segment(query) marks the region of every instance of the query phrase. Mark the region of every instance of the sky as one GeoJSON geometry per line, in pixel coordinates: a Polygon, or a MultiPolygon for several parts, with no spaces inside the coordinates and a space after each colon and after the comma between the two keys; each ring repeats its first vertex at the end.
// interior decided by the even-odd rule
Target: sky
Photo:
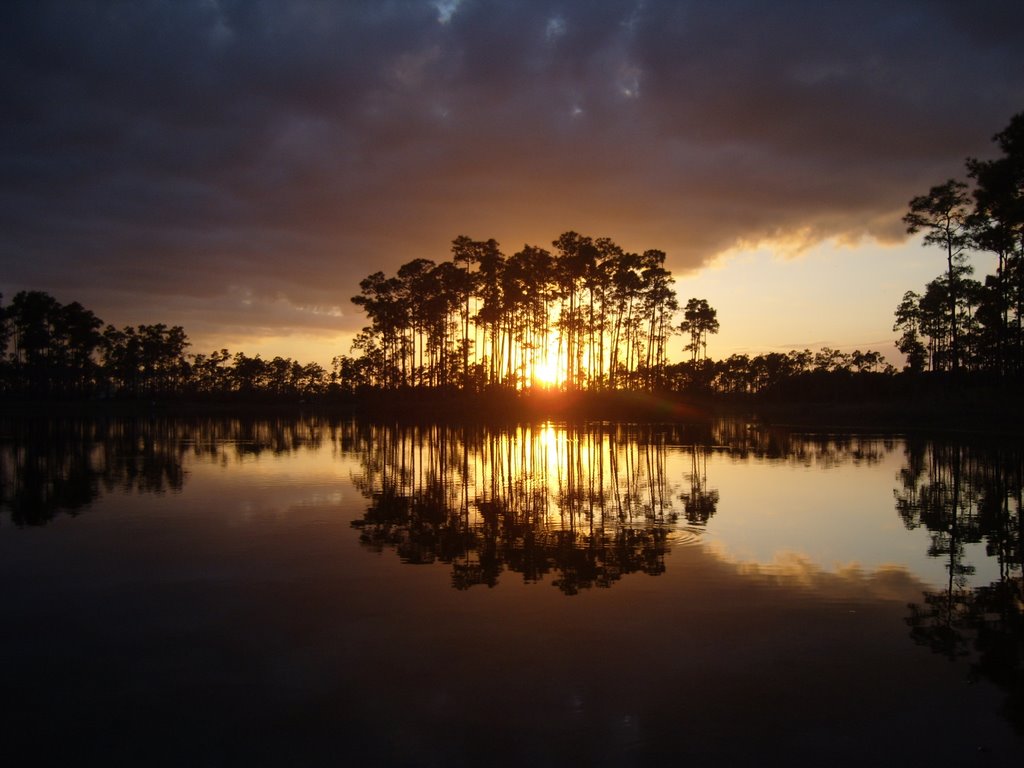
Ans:
{"type": "Polygon", "coordinates": [[[919,290],[944,268],[944,255],[907,238],[901,221],[910,198],[964,171],[965,158],[996,156],[991,138],[1024,108],[1024,3],[1009,1],[770,2],[655,0],[389,0],[334,2],[303,0],[6,0],[0,6],[0,290],[7,301],[17,290],[45,290],[64,303],[79,301],[109,324],[182,324],[198,353],[221,348],[328,363],[367,321],[350,300],[371,271],[392,272],[412,258],[448,259],[454,237],[495,238],[509,255],[527,243],[546,247],[565,230],[612,239],[628,250],[663,249],[682,302],[703,297],[718,310],[722,330],[707,347],[711,357],[825,346],[877,349],[894,360],[893,310],[906,289],[919,290]]]}

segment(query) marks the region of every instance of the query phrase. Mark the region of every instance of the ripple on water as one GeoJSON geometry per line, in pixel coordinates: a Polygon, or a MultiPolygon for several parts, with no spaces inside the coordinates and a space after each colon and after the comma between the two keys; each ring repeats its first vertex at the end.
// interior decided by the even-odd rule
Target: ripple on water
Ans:
{"type": "Polygon", "coordinates": [[[670,546],[674,548],[679,547],[683,547],[698,546],[704,544],[704,536],[706,532],[704,528],[697,526],[684,526],[674,530],[669,536],[670,546]]]}

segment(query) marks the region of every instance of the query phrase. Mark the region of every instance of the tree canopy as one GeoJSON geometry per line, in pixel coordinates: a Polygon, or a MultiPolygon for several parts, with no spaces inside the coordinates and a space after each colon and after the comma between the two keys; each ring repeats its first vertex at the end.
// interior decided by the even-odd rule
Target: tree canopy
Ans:
{"type": "Polygon", "coordinates": [[[594,238],[569,231],[552,242],[552,250],[529,245],[506,257],[495,240],[475,240],[463,235],[452,240],[450,260],[438,263],[419,258],[402,265],[393,277],[378,271],[363,280],[353,302],[364,309],[370,322],[356,342],[370,384],[385,388],[405,386],[456,387],[477,392],[492,386],[514,389],[553,387],[570,390],[656,387],[665,385],[670,339],[678,303],[663,251],[627,252],[608,238],[594,238]]]}
{"type": "Polygon", "coordinates": [[[904,220],[910,233],[924,232],[923,243],[943,250],[946,270],[927,285],[923,293],[908,291],[897,308],[894,330],[902,332],[897,346],[906,357],[908,370],[989,372],[1002,376],[1020,376],[1024,362],[1024,186],[1024,112],[1013,116],[1007,128],[992,137],[1002,155],[990,160],[967,159],[967,175],[974,185],[953,178],[931,188],[927,194],[912,198],[904,220]],[[972,279],[973,268],[967,259],[972,252],[994,254],[997,269],[980,281],[972,279]]]}

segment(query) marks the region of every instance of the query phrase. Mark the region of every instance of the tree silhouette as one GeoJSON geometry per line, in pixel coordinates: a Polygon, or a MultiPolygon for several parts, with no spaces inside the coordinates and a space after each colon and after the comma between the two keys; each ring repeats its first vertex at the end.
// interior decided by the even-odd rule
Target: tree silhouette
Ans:
{"type": "Polygon", "coordinates": [[[690,298],[684,309],[684,320],[679,329],[690,338],[690,343],[685,347],[691,354],[691,360],[696,361],[698,356],[707,359],[707,336],[718,332],[720,326],[717,317],[717,311],[711,307],[705,299],[690,298]]]}
{"type": "Polygon", "coordinates": [[[905,221],[909,233],[924,232],[924,244],[942,247],[947,257],[945,274],[928,284],[923,295],[907,293],[896,311],[896,330],[903,331],[898,345],[908,357],[908,370],[921,369],[921,346],[926,338],[931,368],[937,370],[994,372],[1001,376],[1019,376],[1024,369],[1024,268],[1024,113],[1013,116],[1008,127],[994,137],[1002,156],[989,160],[967,159],[967,172],[975,187],[954,179],[931,188],[927,194],[911,199],[905,221]],[[973,268],[966,262],[969,251],[988,251],[996,256],[996,271],[979,283],[968,278],[973,268]]]}
{"type": "Polygon", "coordinates": [[[452,260],[439,264],[420,258],[401,266],[393,279],[378,271],[362,281],[354,303],[365,310],[371,323],[353,345],[372,362],[379,353],[383,370],[372,378],[382,387],[444,387],[459,383],[465,392],[485,386],[517,390],[550,385],[557,371],[557,385],[569,390],[629,387],[654,389],[666,385],[668,339],[678,307],[664,252],[649,249],[641,255],[626,253],[611,240],[566,232],[553,242],[554,253],[528,244],[507,258],[495,240],[473,240],[463,234],[451,242],[452,260]],[[460,376],[452,376],[453,361],[459,361],[460,376]]]}
{"type": "Polygon", "coordinates": [[[1024,313],[1024,270],[1021,263],[1024,258],[1024,113],[1019,113],[1012,118],[1007,128],[992,138],[1003,154],[1000,158],[984,161],[972,158],[967,161],[968,176],[975,181],[974,197],[975,209],[969,221],[972,241],[975,247],[994,253],[997,257],[997,270],[988,282],[993,296],[989,325],[995,325],[995,366],[1003,373],[1021,371],[1024,340],[1022,333],[1022,317],[1024,313]]]}
{"type": "Polygon", "coordinates": [[[148,396],[174,394],[184,391],[190,373],[185,351],[189,344],[186,334],[180,326],[167,326],[163,324],[128,326],[118,329],[108,325],[103,333],[102,342],[103,367],[115,392],[148,396]]]}
{"type": "Polygon", "coordinates": [[[966,250],[970,242],[969,209],[970,197],[965,183],[951,179],[942,184],[932,187],[927,194],[913,198],[909,204],[909,211],[904,217],[908,233],[913,234],[924,230],[924,244],[938,246],[944,249],[947,263],[946,280],[948,321],[950,338],[950,367],[955,372],[959,370],[961,361],[957,302],[960,295],[960,283],[963,277],[970,274],[971,268],[966,263],[966,250]]]}
{"type": "Polygon", "coordinates": [[[921,296],[914,291],[906,291],[895,313],[896,320],[892,330],[902,332],[896,344],[897,348],[906,357],[906,370],[917,373],[924,370],[928,359],[927,350],[920,337],[923,320],[922,315],[921,296]]]}
{"type": "Polygon", "coordinates": [[[0,292],[0,349],[6,350],[9,338],[10,331],[8,319],[8,311],[3,304],[3,294],[0,292]]]}
{"type": "Polygon", "coordinates": [[[76,301],[64,306],[47,293],[36,291],[20,291],[13,299],[9,307],[0,308],[3,319],[0,331],[0,351],[5,350],[12,338],[13,346],[6,375],[8,389],[40,395],[53,394],[82,396],[90,393],[97,387],[94,355],[101,341],[99,330],[103,322],[76,301]]]}

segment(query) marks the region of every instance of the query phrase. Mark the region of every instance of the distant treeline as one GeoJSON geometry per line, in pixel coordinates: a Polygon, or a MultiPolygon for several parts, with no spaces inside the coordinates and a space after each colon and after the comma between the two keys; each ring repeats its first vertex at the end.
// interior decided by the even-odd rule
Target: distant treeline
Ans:
{"type": "Polygon", "coordinates": [[[0,349],[7,351],[0,358],[0,392],[21,396],[75,398],[141,398],[199,396],[265,396],[298,397],[329,392],[333,377],[318,363],[303,364],[289,358],[276,357],[269,360],[221,350],[208,354],[185,354],[190,344],[183,327],[160,324],[117,327],[106,325],[94,313],[77,302],[64,305],[45,292],[27,291],[17,293],[8,306],[0,306],[0,349]]]}
{"type": "Polygon", "coordinates": [[[894,330],[902,333],[897,344],[912,371],[986,372],[1004,376],[1024,373],[1024,149],[1024,112],[1013,117],[1008,127],[992,138],[1003,154],[994,160],[967,159],[967,175],[972,184],[951,178],[912,200],[904,220],[910,233],[924,232],[924,243],[941,249],[945,258],[945,271],[925,286],[924,292],[907,291],[896,310],[894,330]],[[973,267],[966,262],[970,252],[986,252],[995,256],[996,270],[979,281],[972,277],[973,267]]]}
{"type": "MultiPolygon", "coordinates": [[[[389,390],[393,382],[382,382],[371,358],[336,356],[329,371],[320,365],[281,357],[265,359],[223,349],[206,354],[188,354],[190,343],[183,327],[161,324],[113,327],[76,301],[65,305],[43,291],[22,291],[0,311],[0,393],[41,398],[98,399],[175,398],[272,398],[341,397],[389,390]]],[[[738,394],[766,392],[803,377],[823,377],[890,376],[894,370],[877,351],[844,353],[828,348],[753,356],[735,355],[718,362],[696,354],[696,334],[691,336],[692,359],[679,363],[657,362],[657,384],[649,379],[646,365],[631,370],[620,366],[614,382],[618,390],[738,394]]],[[[459,386],[432,384],[429,371],[417,366],[404,386],[400,377],[394,384],[397,389],[459,393],[459,386]]],[[[485,378],[476,391],[515,391],[515,379],[488,385],[485,378]]],[[[476,366],[477,375],[488,370],[489,360],[476,366]]],[[[567,388],[567,383],[543,383],[553,388],[567,388]]],[[[692,319],[683,321],[683,327],[694,324],[692,319]]]]}

